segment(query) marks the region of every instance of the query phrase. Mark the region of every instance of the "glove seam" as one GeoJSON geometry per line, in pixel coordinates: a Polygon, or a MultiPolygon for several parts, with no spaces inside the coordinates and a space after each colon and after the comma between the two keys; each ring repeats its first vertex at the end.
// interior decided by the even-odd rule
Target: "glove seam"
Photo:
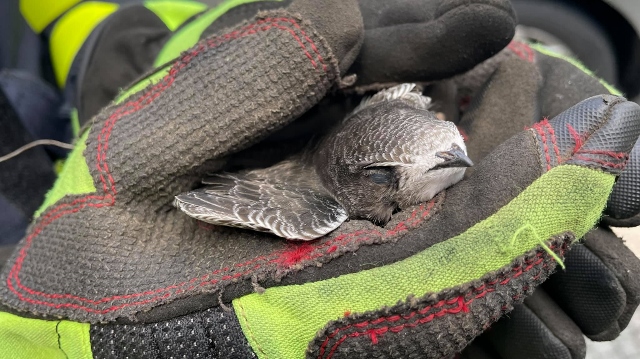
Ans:
{"type": "MultiPolygon", "coordinates": [[[[112,113],[104,124],[98,137],[96,165],[104,194],[103,196],[91,195],[77,198],[69,203],[63,203],[47,211],[46,215],[42,216],[39,223],[26,239],[25,243],[8,275],[6,283],[10,291],[14,293],[20,301],[53,307],[69,307],[89,312],[102,314],[120,309],[127,306],[146,304],[165,299],[183,291],[175,293],[169,292],[146,300],[116,305],[100,310],[87,307],[73,303],[59,303],[37,300],[29,298],[14,287],[13,282],[21,289],[32,296],[59,299],[71,299],[95,304],[109,301],[114,298],[104,298],[97,301],[68,294],[52,294],[36,291],[21,284],[19,274],[24,260],[33,240],[47,226],[65,215],[77,212],[86,207],[102,207],[114,205],[117,192],[113,178],[106,162],[109,136],[117,120],[143,109],[150,104],[172,85],[178,73],[200,53],[228,42],[272,29],[282,30],[291,34],[301,47],[305,55],[317,70],[320,66],[325,73],[329,72],[329,68],[314,42],[300,26],[299,19],[292,17],[287,18],[281,17],[266,17],[227,34],[201,41],[196,47],[176,61],[167,75],[159,82],[153,85],[134,101],[129,101],[120,106],[112,113]],[[315,60],[301,39],[290,27],[295,27],[309,44],[311,51],[316,54],[315,60]],[[259,25],[263,27],[255,28],[259,25]]],[[[221,280],[232,280],[247,273],[247,272],[222,277],[221,280]]],[[[157,292],[157,289],[139,294],[145,295],[157,292]]],[[[264,255],[253,260],[264,259],[264,255]]],[[[126,295],[119,298],[131,297],[133,295],[126,295]]],[[[129,97],[129,99],[139,94],[139,92],[129,97]]],[[[184,283],[194,283],[193,279],[184,283]]]]}
{"type": "Polygon", "coordinates": [[[530,63],[535,63],[536,58],[535,53],[528,44],[518,41],[513,40],[509,43],[507,47],[509,50],[520,58],[530,63]]]}
{"type": "MultiPolygon", "coordinates": [[[[535,138],[538,143],[538,153],[541,146],[544,154],[540,153],[539,157],[543,157],[546,161],[546,171],[550,171],[553,167],[567,163],[571,164],[574,160],[579,160],[587,163],[591,162],[597,169],[601,166],[622,170],[628,162],[629,154],[624,152],[605,151],[583,150],[582,147],[589,137],[583,138],[570,124],[566,124],[567,128],[575,143],[569,154],[568,158],[564,159],[561,156],[553,127],[549,122],[548,118],[545,117],[542,121],[536,123],[530,128],[538,134],[535,138]],[[587,154],[600,155],[604,155],[621,162],[606,161],[595,158],[586,157],[587,154]],[[548,131],[555,155],[555,159],[551,159],[546,131],[548,131]],[[542,147],[539,143],[542,142],[542,147]]],[[[616,99],[610,107],[605,113],[603,122],[595,129],[590,134],[596,133],[602,126],[609,122],[609,117],[617,103],[623,102],[623,99],[616,99]]],[[[544,170],[543,160],[539,160],[540,165],[544,170]]]]}
{"type": "Polygon", "coordinates": [[[250,344],[254,344],[257,349],[258,349],[265,359],[267,358],[267,355],[265,351],[261,346],[256,339],[250,326],[249,321],[247,318],[246,313],[244,307],[241,302],[237,302],[240,309],[240,314],[242,319],[241,322],[241,326],[242,328],[246,328],[246,330],[249,334],[250,344]]]}
{"type": "MultiPolygon", "coordinates": [[[[542,248],[538,248],[533,258],[529,259],[525,258],[522,264],[512,264],[507,271],[498,274],[497,278],[493,280],[484,279],[479,287],[473,286],[464,292],[460,291],[454,298],[444,299],[420,309],[414,310],[406,315],[398,315],[382,316],[372,320],[366,320],[353,324],[349,324],[336,328],[329,334],[324,335],[324,339],[317,350],[317,359],[330,359],[341,344],[350,338],[356,338],[360,336],[370,336],[372,346],[377,344],[379,337],[389,332],[397,334],[405,329],[428,323],[447,314],[457,314],[461,312],[468,313],[470,304],[475,301],[494,291],[498,285],[505,285],[522,274],[539,267],[541,271],[532,278],[533,282],[537,281],[544,274],[543,270],[556,263],[542,248]],[[336,339],[335,338],[339,333],[356,327],[356,332],[349,332],[336,339]],[[388,324],[378,327],[377,325],[386,322],[391,324],[403,320],[408,322],[393,326],[388,324]],[[433,308],[445,307],[436,313],[429,313],[433,308]],[[471,294],[471,298],[467,301],[465,297],[471,294]],[[416,317],[413,322],[408,321],[416,317]]],[[[559,251],[561,255],[566,251],[569,244],[564,237],[559,249],[557,244],[549,247],[559,251]]],[[[511,298],[515,301],[522,300],[522,293],[517,293],[511,298]]],[[[533,290],[527,285],[523,285],[523,291],[533,290]]],[[[507,306],[503,306],[501,311],[508,311],[507,306]]],[[[318,335],[316,342],[323,339],[318,335]]]]}

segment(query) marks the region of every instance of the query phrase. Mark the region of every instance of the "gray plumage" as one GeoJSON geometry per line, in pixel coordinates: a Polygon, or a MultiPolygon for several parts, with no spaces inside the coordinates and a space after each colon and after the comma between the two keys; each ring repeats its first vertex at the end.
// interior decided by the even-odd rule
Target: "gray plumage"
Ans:
{"type": "Polygon", "coordinates": [[[301,154],[289,158],[271,167],[234,173],[217,174],[203,181],[205,187],[176,196],[175,205],[190,216],[209,223],[238,227],[273,233],[284,238],[310,240],[324,235],[332,231],[348,218],[366,219],[380,225],[386,224],[395,210],[429,200],[439,192],[462,179],[466,167],[471,165],[462,137],[453,123],[440,120],[429,110],[430,99],[415,91],[415,84],[403,84],[380,92],[365,100],[346,118],[319,141],[301,154]]]}

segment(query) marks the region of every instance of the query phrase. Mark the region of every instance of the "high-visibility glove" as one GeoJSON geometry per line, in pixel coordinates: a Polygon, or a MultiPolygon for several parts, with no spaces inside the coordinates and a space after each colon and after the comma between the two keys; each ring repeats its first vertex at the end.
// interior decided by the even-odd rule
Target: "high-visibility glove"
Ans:
{"type": "MultiPolygon", "coordinates": [[[[463,352],[463,357],[474,358],[584,358],[586,349],[584,335],[593,340],[612,340],[625,328],[640,303],[640,261],[604,224],[614,222],[618,225],[633,225],[640,208],[637,201],[639,191],[637,155],[640,145],[635,145],[627,165],[617,165],[622,174],[609,198],[602,226],[591,231],[584,237],[584,241],[569,252],[565,261],[566,269],[561,269],[512,312],[497,323],[463,352]]],[[[552,117],[582,98],[616,90],[599,80],[573,60],[560,58],[540,47],[533,48],[521,43],[513,42],[501,53],[443,86],[454,87],[448,92],[456,94],[463,108],[459,126],[470,134],[467,143],[470,155],[476,161],[480,160],[505,138],[523,127],[532,127],[542,139],[544,152],[540,162],[556,163],[557,153],[553,144],[557,136],[545,123],[533,124],[544,117],[552,117]]],[[[614,154],[603,152],[598,160],[602,164],[612,164],[614,154]]],[[[608,135],[601,141],[613,141],[608,135]]],[[[574,133],[576,141],[581,139],[574,133]]]]}
{"type": "MultiPolygon", "coordinates": [[[[59,183],[46,204],[55,203],[43,212],[3,272],[6,285],[2,289],[2,301],[13,314],[4,314],[5,330],[48,330],[52,351],[99,357],[120,357],[127,354],[153,357],[174,355],[240,357],[361,356],[442,356],[458,350],[535,286],[554,268],[554,256],[561,255],[572,238],[582,236],[598,219],[625,156],[638,138],[638,106],[614,97],[592,98],[551,122],[560,161],[544,163],[544,138],[533,129],[521,133],[494,151],[467,180],[428,203],[399,213],[384,230],[365,221],[351,221],[324,239],[299,245],[252,232],[207,226],[183,217],[168,205],[174,195],[196,184],[202,174],[221,167],[226,155],[245,147],[296,116],[287,111],[300,102],[300,94],[321,97],[317,92],[295,90],[317,69],[311,62],[297,69],[270,66],[274,54],[293,58],[284,41],[252,42],[249,36],[218,44],[225,36],[209,38],[198,53],[187,52],[156,85],[102,111],[87,134],[85,157],[78,148],[70,159],[59,183]],[[223,93],[236,82],[216,83],[216,72],[235,71],[236,78],[257,68],[265,76],[251,83],[252,93],[236,92],[240,98],[223,93]],[[241,58],[248,63],[238,69],[231,54],[260,45],[273,51],[270,56],[241,58]],[[21,310],[35,313],[37,318],[56,316],[71,320],[53,321],[17,317],[21,310]],[[259,80],[283,85],[277,95],[260,102],[270,89],[259,80]],[[618,158],[609,165],[599,164],[601,152],[617,153],[618,158]],[[75,186],[72,178],[90,181],[86,187],[75,186]],[[569,127],[583,137],[578,147],[569,127]],[[617,140],[606,144],[599,140],[612,134],[617,140]],[[234,108],[245,116],[233,116],[234,108]],[[248,142],[234,142],[239,136],[248,142]]],[[[313,25],[298,23],[324,57],[329,50],[319,45],[313,25]]],[[[28,333],[16,340],[21,345],[34,337],[28,333]]],[[[304,48],[320,64],[311,45],[304,48]]]]}
{"type": "Polygon", "coordinates": [[[516,306],[513,311],[501,319],[463,351],[461,358],[539,358],[544,356],[558,358],[584,358],[586,353],[584,336],[600,341],[613,340],[628,324],[638,305],[640,288],[638,277],[640,270],[637,257],[608,229],[601,227],[589,232],[568,254],[565,261],[566,270],[560,269],[520,305],[516,306]]]}

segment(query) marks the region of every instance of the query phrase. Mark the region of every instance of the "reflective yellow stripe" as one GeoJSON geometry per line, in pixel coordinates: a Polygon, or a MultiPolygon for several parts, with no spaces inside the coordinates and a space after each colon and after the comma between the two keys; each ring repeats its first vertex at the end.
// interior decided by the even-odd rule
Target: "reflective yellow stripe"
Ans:
{"type": "Polygon", "coordinates": [[[149,1],[145,2],[144,6],[156,14],[165,24],[169,30],[173,31],[188,19],[194,15],[205,10],[208,5],[193,1],[157,0],[154,1],[149,1]]]}
{"type": "Polygon", "coordinates": [[[43,31],[48,25],[74,5],[82,0],[20,0],[20,10],[24,18],[34,32],[39,33],[43,31]]]}
{"type": "Polygon", "coordinates": [[[64,87],[67,76],[75,56],[82,45],[93,29],[105,18],[117,10],[119,6],[116,4],[92,1],[79,4],[57,21],[52,31],[50,42],[50,49],[52,62],[55,75],[59,87],[64,87]]]}

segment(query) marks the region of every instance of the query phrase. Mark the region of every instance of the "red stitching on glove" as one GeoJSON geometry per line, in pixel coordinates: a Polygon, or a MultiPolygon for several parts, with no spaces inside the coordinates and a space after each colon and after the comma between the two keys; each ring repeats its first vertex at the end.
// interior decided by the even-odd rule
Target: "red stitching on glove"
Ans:
{"type": "MultiPolygon", "coordinates": [[[[50,210],[41,218],[41,222],[27,238],[23,247],[7,279],[7,285],[21,300],[36,304],[41,304],[57,308],[64,307],[71,307],[98,313],[104,313],[127,306],[146,303],[167,298],[171,293],[134,303],[127,303],[102,310],[97,310],[70,303],[63,303],[59,304],[34,300],[25,297],[14,288],[11,280],[15,280],[18,287],[32,295],[40,296],[57,299],[72,299],[94,304],[152,294],[179,287],[205,278],[220,272],[220,270],[169,287],[127,295],[109,297],[98,300],[94,300],[69,294],[49,294],[33,290],[21,284],[19,273],[33,239],[49,224],[65,215],[77,212],[86,207],[97,207],[112,206],[115,202],[116,191],[115,182],[109,170],[107,162],[107,153],[110,135],[116,121],[125,116],[137,112],[150,104],[168,88],[174,81],[177,74],[196,56],[207,48],[201,43],[198,47],[182,56],[172,67],[167,75],[159,82],[150,88],[135,101],[129,101],[116,110],[105,123],[97,139],[96,167],[100,175],[103,191],[106,193],[102,196],[91,195],[77,199],[69,203],[63,203],[50,210]]],[[[323,64],[323,70],[328,70],[323,59],[314,43],[293,19],[281,18],[271,18],[262,20],[238,30],[214,39],[206,41],[207,46],[211,48],[232,40],[247,36],[274,28],[287,31],[293,35],[314,67],[318,67],[302,40],[289,28],[278,24],[278,22],[286,22],[294,25],[308,42],[315,53],[319,62],[323,64]],[[253,26],[269,23],[269,25],[257,29],[253,26]]],[[[253,262],[273,257],[275,253],[268,257],[264,256],[257,257],[240,266],[253,262]]],[[[223,276],[223,280],[237,278],[237,273],[232,276],[223,276]]]]}
{"type": "Polygon", "coordinates": [[[282,253],[279,259],[283,265],[290,266],[294,265],[304,260],[307,260],[311,258],[311,253],[315,250],[314,246],[308,243],[303,243],[300,245],[296,245],[290,244],[293,249],[282,253]]]}
{"type": "Polygon", "coordinates": [[[618,163],[609,162],[602,160],[592,158],[580,155],[575,155],[574,158],[580,160],[589,162],[593,162],[599,164],[603,166],[620,169],[624,169],[626,166],[626,162],[618,163]]]}
{"type": "MultiPolygon", "coordinates": [[[[115,305],[102,310],[98,310],[84,306],[71,303],[65,303],[57,304],[29,299],[17,292],[8,278],[7,283],[11,291],[16,293],[21,300],[34,304],[40,304],[56,308],[69,307],[99,314],[103,314],[129,306],[134,305],[144,304],[168,298],[172,295],[190,291],[198,286],[202,286],[239,278],[253,272],[263,265],[259,263],[246,271],[224,276],[219,279],[205,280],[210,276],[226,272],[234,268],[249,265],[255,262],[280,263],[294,264],[298,262],[286,263],[296,251],[299,255],[299,249],[295,248],[289,251],[275,252],[269,255],[257,257],[244,263],[237,263],[232,267],[226,267],[175,285],[148,291],[126,295],[120,295],[94,300],[69,294],[50,294],[33,290],[21,285],[16,273],[10,273],[10,277],[14,278],[19,286],[28,293],[54,299],[71,299],[93,304],[98,304],[115,300],[133,298],[141,296],[155,294],[174,289],[179,289],[173,293],[169,292],[149,299],[120,305],[115,305]],[[192,285],[188,288],[182,289],[187,283],[192,285]],[[192,284],[201,280],[198,285],[192,284]],[[275,259],[268,260],[276,255],[275,259]]],[[[384,237],[380,232],[368,231],[358,231],[342,235],[313,248],[318,250],[338,241],[350,240],[355,242],[370,239],[370,237],[360,235],[374,233],[384,237]]],[[[420,219],[426,218],[435,204],[433,199],[424,210],[424,204],[419,209],[415,210],[407,221],[416,218],[418,212],[422,211],[420,219]]],[[[319,251],[313,256],[308,255],[301,259],[314,259],[335,251],[337,247],[333,244],[325,252],[319,251]]],[[[413,227],[422,221],[411,223],[413,227]]],[[[82,208],[74,208],[73,213],[78,211],[82,208]]]]}
{"type": "Polygon", "coordinates": [[[323,66],[323,70],[326,72],[327,71],[327,67],[322,57],[315,44],[307,35],[304,30],[300,27],[298,23],[292,19],[283,18],[279,18],[283,21],[287,21],[291,23],[302,33],[305,38],[309,43],[312,49],[316,54],[320,62],[323,66]]]}
{"type": "Polygon", "coordinates": [[[551,160],[545,132],[542,123],[538,122],[539,123],[535,123],[532,127],[540,136],[543,143],[543,149],[545,154],[545,158],[547,163],[547,171],[551,171],[551,160]]]}
{"type": "Polygon", "coordinates": [[[120,305],[116,305],[100,310],[95,309],[79,305],[72,303],[61,303],[57,304],[33,299],[25,297],[14,289],[10,282],[8,284],[11,290],[17,295],[20,300],[28,302],[34,304],[38,304],[47,306],[55,308],[63,308],[68,307],[94,313],[101,314],[105,314],[109,312],[121,309],[128,306],[145,304],[157,301],[168,298],[172,293],[167,293],[161,296],[155,297],[148,299],[136,302],[130,303],[125,303],[120,305]]]}
{"type": "MultiPolygon", "coordinates": [[[[374,237],[379,237],[384,238],[394,236],[407,231],[412,228],[422,223],[423,219],[428,216],[435,205],[435,200],[433,199],[427,203],[426,208],[424,204],[412,212],[411,216],[405,220],[400,222],[396,227],[383,233],[377,230],[363,231],[358,231],[342,234],[335,238],[315,246],[315,253],[308,255],[304,260],[312,260],[324,256],[337,250],[336,242],[344,245],[351,243],[355,243],[368,240],[374,237]],[[327,247],[329,249],[322,250],[327,247]]],[[[287,259],[297,250],[294,246],[303,246],[308,243],[291,244],[294,248],[286,251],[280,252],[277,258],[272,259],[269,263],[276,263],[287,268],[293,264],[287,263],[287,259]]]]}
{"type": "MultiPolygon", "coordinates": [[[[394,333],[398,333],[406,328],[410,328],[430,322],[437,318],[442,317],[448,314],[456,314],[461,312],[468,313],[469,311],[468,306],[475,300],[484,297],[487,293],[495,291],[495,289],[486,287],[487,284],[494,285],[500,281],[500,285],[505,285],[512,279],[528,271],[544,262],[543,254],[547,253],[542,251],[537,253],[535,258],[524,261],[527,265],[523,270],[521,266],[512,268],[515,274],[501,281],[498,279],[494,281],[484,284],[477,288],[472,288],[468,292],[451,299],[444,299],[435,304],[413,312],[408,315],[394,315],[347,325],[336,329],[326,337],[319,349],[318,359],[323,358],[330,340],[342,331],[352,328],[362,328],[362,330],[344,335],[338,339],[328,352],[326,359],[330,359],[341,344],[347,339],[366,335],[370,336],[373,345],[378,344],[378,337],[390,331],[394,333]],[[435,313],[419,318],[412,322],[390,327],[386,326],[382,327],[365,329],[366,327],[379,324],[385,322],[393,323],[403,318],[407,320],[411,319],[417,315],[424,315],[432,309],[455,304],[456,306],[452,308],[445,308],[435,313]],[[481,291],[479,294],[475,295],[468,301],[464,299],[469,293],[481,291]]],[[[532,278],[535,280],[541,276],[541,272],[532,278]]],[[[547,268],[549,263],[544,263],[541,268],[547,268]]],[[[560,251],[562,255],[565,250],[563,246],[560,251]]],[[[558,246],[550,246],[550,249],[554,249],[558,246]]],[[[503,306],[503,310],[509,309],[503,306]]],[[[515,294],[515,298],[520,297],[515,294]]]]}
{"type": "Polygon", "coordinates": [[[560,164],[561,160],[561,159],[559,150],[556,139],[555,132],[549,121],[547,117],[545,117],[542,121],[541,123],[545,126],[550,134],[551,138],[551,141],[553,145],[555,154],[557,159],[560,164]]]}
{"type": "Polygon", "coordinates": [[[522,59],[528,62],[533,63],[535,54],[533,50],[526,44],[521,42],[515,41],[511,41],[507,47],[515,54],[522,59]]]}
{"type": "MultiPolygon", "coordinates": [[[[265,256],[260,256],[243,263],[237,263],[232,267],[225,267],[196,278],[163,288],[125,295],[118,295],[95,300],[68,294],[52,294],[36,291],[21,285],[18,275],[19,269],[13,268],[7,281],[9,288],[22,300],[35,304],[39,304],[57,308],[66,307],[102,314],[129,306],[149,303],[191,290],[198,286],[202,286],[239,278],[255,271],[263,265],[272,263],[285,264],[291,259],[292,252],[299,251],[295,248],[287,251],[277,251],[265,256]],[[33,300],[19,294],[10,282],[11,278],[15,279],[18,286],[30,294],[55,299],[71,299],[95,305],[110,301],[133,298],[141,296],[157,294],[168,290],[179,289],[173,293],[169,292],[146,300],[114,306],[101,310],[94,309],[71,303],[65,303],[59,304],[33,300]],[[211,276],[232,270],[236,268],[250,265],[257,262],[262,262],[255,265],[247,271],[224,276],[219,279],[207,279],[211,276]],[[191,285],[186,289],[181,288],[187,285],[191,285]]],[[[408,223],[410,227],[414,227],[421,223],[424,218],[428,216],[435,205],[435,198],[425,205],[421,205],[418,209],[414,210],[409,218],[399,224],[396,228],[402,228],[402,230],[390,230],[384,235],[378,231],[359,231],[343,234],[329,241],[320,244],[314,247],[316,253],[305,258],[311,260],[336,251],[337,247],[334,243],[342,243],[357,242],[367,240],[373,235],[385,237],[403,232],[409,229],[404,223],[408,223]],[[324,251],[324,247],[329,247],[324,251]]],[[[50,223],[45,223],[34,236],[50,223]]],[[[26,244],[21,251],[21,256],[27,248],[26,244]]],[[[78,212],[82,207],[77,207],[72,212],[78,212]]],[[[62,213],[61,216],[68,213],[62,213]]],[[[103,206],[107,204],[99,204],[103,206]]]]}
{"type": "Polygon", "coordinates": [[[567,128],[575,143],[573,151],[574,154],[573,158],[584,161],[596,163],[605,166],[620,169],[625,169],[629,156],[629,154],[625,152],[620,152],[600,150],[583,150],[584,140],[580,134],[569,124],[566,124],[567,128]],[[618,160],[624,160],[624,161],[616,163],[588,157],[583,154],[605,155],[618,160]]]}
{"type": "Polygon", "coordinates": [[[583,145],[583,139],[573,127],[571,124],[566,124],[566,126],[570,134],[573,138],[575,143],[572,153],[577,153],[583,145]]]}
{"type": "Polygon", "coordinates": [[[629,154],[625,152],[603,151],[604,150],[580,150],[579,153],[586,154],[606,155],[615,159],[627,159],[629,156],[629,154]]]}

